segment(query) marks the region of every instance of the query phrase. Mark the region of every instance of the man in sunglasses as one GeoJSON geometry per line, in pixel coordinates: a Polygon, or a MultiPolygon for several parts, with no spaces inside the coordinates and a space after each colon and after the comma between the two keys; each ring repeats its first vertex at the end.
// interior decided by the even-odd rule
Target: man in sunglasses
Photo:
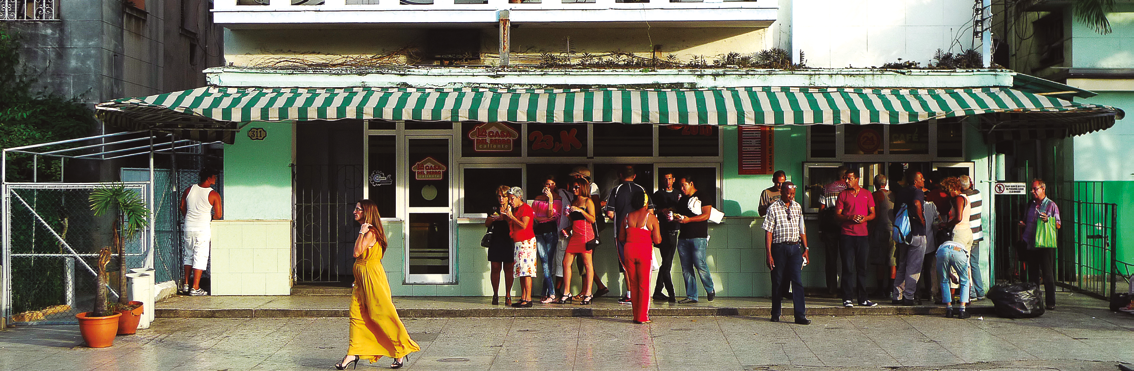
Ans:
{"type": "Polygon", "coordinates": [[[1046,184],[1042,179],[1036,178],[1031,182],[1031,191],[1033,198],[1025,209],[1024,217],[1018,222],[1021,230],[1020,239],[1024,242],[1027,249],[1028,265],[1028,274],[1030,281],[1038,284],[1042,272],[1046,309],[1051,310],[1055,308],[1053,262],[1055,246],[1037,246],[1036,234],[1039,221],[1047,222],[1054,220],[1056,229],[1061,228],[1060,210],[1055,202],[1046,197],[1046,184]]]}

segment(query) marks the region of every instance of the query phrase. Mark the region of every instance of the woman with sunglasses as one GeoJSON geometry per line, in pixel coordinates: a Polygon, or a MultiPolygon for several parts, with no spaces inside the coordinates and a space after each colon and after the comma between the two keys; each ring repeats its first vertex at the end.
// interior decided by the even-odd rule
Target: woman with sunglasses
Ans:
{"type": "Polygon", "coordinates": [[[591,291],[593,276],[592,247],[588,249],[588,242],[595,239],[594,231],[592,226],[595,221],[595,209],[594,204],[590,197],[590,192],[589,182],[581,178],[574,180],[571,190],[576,195],[569,208],[569,217],[571,221],[571,235],[566,249],[563,263],[564,283],[563,295],[557,303],[564,304],[571,301],[570,289],[571,281],[571,265],[576,257],[580,257],[584,264],[584,276],[582,280],[583,291],[582,304],[586,305],[590,304],[593,298],[591,291]]]}
{"type": "Polygon", "coordinates": [[[387,247],[387,241],[376,204],[370,200],[364,199],[357,202],[353,214],[355,221],[361,224],[361,229],[354,244],[353,255],[356,259],[352,269],[355,280],[351,298],[348,354],[335,368],[341,370],[352,364],[356,367],[359,360],[364,359],[372,363],[383,356],[395,358],[390,368],[401,368],[408,360],[408,354],[420,350],[419,345],[410,338],[393,305],[391,293],[386,274],[381,262],[387,247]]]}
{"type": "Polygon", "coordinates": [[[496,190],[498,206],[494,208],[486,220],[485,225],[492,234],[487,253],[491,269],[491,279],[493,291],[492,305],[499,305],[499,297],[498,292],[501,275],[503,273],[506,287],[505,296],[505,306],[512,306],[511,294],[514,278],[513,274],[514,264],[514,243],[510,236],[509,223],[501,214],[501,210],[507,208],[509,186],[501,185],[496,190]]]}

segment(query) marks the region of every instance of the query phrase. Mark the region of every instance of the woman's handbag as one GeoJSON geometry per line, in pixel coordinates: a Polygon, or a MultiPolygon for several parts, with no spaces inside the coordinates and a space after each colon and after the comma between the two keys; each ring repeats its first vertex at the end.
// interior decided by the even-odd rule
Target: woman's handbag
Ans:
{"type": "Polygon", "coordinates": [[[481,246],[487,248],[491,246],[492,234],[493,234],[492,229],[492,227],[489,227],[486,232],[482,238],[481,242],[481,246]]]}
{"type": "Polygon", "coordinates": [[[1053,218],[1049,217],[1047,221],[1038,218],[1036,221],[1035,248],[1057,248],[1057,232],[1056,223],[1053,218]]]}
{"type": "Polygon", "coordinates": [[[599,244],[599,240],[596,238],[585,243],[585,247],[587,251],[593,251],[599,244]]]}

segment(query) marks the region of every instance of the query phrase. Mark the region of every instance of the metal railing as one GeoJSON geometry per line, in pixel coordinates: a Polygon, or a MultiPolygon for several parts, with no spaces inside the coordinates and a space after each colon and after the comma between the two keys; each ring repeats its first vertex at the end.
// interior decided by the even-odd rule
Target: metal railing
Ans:
{"type": "Polygon", "coordinates": [[[370,8],[395,8],[401,6],[410,6],[433,5],[441,6],[460,5],[485,5],[513,7],[541,7],[580,4],[595,4],[599,5],[631,3],[667,6],[672,3],[679,4],[716,4],[728,2],[743,2],[754,3],[759,0],[219,0],[214,4],[216,10],[238,10],[257,7],[287,10],[306,10],[323,8],[332,9],[341,9],[345,7],[370,8]]]}
{"type": "Polygon", "coordinates": [[[0,20],[7,21],[25,21],[58,20],[58,0],[0,0],[0,20]]]}

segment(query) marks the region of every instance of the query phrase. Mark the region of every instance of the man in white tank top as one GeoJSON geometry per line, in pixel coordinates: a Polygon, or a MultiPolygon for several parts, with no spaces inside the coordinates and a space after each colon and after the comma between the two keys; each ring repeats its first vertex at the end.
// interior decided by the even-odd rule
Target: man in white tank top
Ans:
{"type": "Polygon", "coordinates": [[[183,254],[184,276],[183,284],[180,291],[185,295],[200,296],[209,294],[199,287],[201,275],[208,265],[211,246],[211,221],[221,219],[223,215],[221,196],[211,187],[217,183],[217,171],[208,168],[200,170],[200,183],[188,187],[183,193],[180,204],[180,209],[184,217],[184,233],[183,254]],[[191,273],[193,278],[191,288],[189,283],[191,273]]]}

